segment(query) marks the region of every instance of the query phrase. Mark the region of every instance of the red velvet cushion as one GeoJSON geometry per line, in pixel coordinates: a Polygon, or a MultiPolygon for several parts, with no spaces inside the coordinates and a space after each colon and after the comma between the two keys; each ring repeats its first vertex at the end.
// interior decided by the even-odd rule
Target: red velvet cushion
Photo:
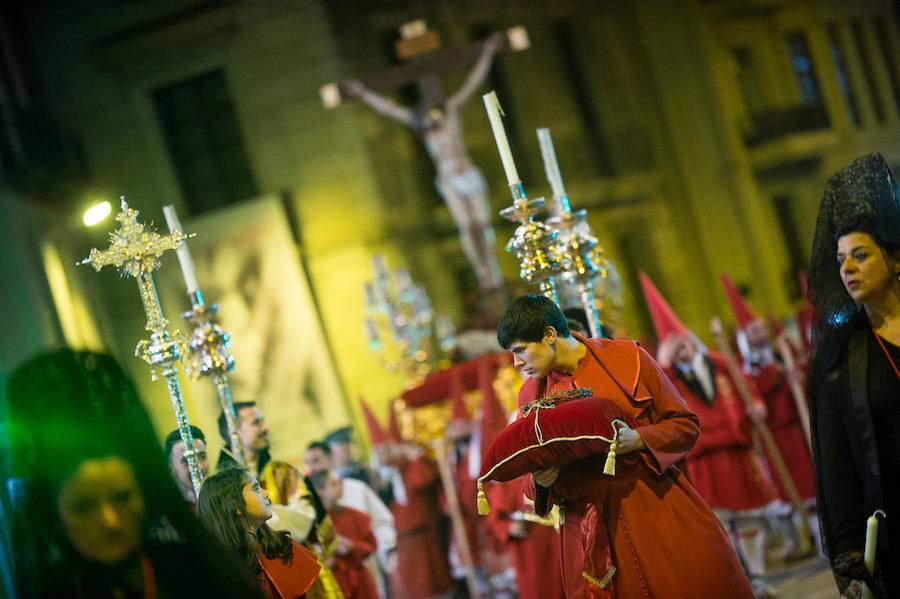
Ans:
{"type": "Polygon", "coordinates": [[[592,455],[608,453],[609,442],[600,438],[612,439],[614,434],[613,420],[619,419],[632,428],[637,426],[633,418],[610,400],[594,397],[587,397],[560,402],[553,407],[530,411],[527,415],[510,424],[499,433],[489,447],[483,460],[481,476],[487,480],[508,481],[538,470],[554,466],[564,466],[592,455]],[[543,442],[539,441],[535,427],[535,418],[537,418],[543,442]]]}

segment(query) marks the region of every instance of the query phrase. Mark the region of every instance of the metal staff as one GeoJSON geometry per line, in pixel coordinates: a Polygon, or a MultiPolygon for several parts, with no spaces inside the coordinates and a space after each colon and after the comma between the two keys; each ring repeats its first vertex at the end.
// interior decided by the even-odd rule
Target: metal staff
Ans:
{"type": "Polygon", "coordinates": [[[502,217],[513,222],[518,222],[519,226],[505,248],[507,252],[514,253],[521,263],[520,277],[530,283],[537,284],[541,292],[559,306],[556,288],[556,277],[560,274],[562,267],[558,249],[558,233],[544,223],[535,221],[534,217],[544,206],[543,198],[528,200],[517,172],[501,117],[502,111],[495,92],[491,92],[483,96],[484,102],[513,199],[513,204],[499,212],[502,217]]]}
{"type": "Polygon", "coordinates": [[[147,230],[137,221],[138,211],[129,208],[123,195],[121,199],[121,209],[115,218],[120,224],[120,228],[110,234],[111,243],[109,248],[102,251],[92,247],[88,258],[78,264],[91,264],[98,272],[105,266],[113,264],[122,275],[134,277],[137,281],[140,296],[147,320],[145,329],[150,332],[150,339],[138,341],[134,354],[144,359],[151,367],[151,380],[158,380],[157,369],[161,370],[162,375],[166,382],[181,439],[184,445],[184,452],[196,497],[198,497],[203,478],[197,458],[190,426],[178,380],[176,364],[180,360],[187,341],[179,331],[170,334],[167,329],[168,321],[164,318],[157,294],[152,272],[160,265],[160,258],[165,251],[180,248],[187,236],[177,231],[163,237],[151,230],[147,230]]]}
{"type": "MultiPolygon", "coordinates": [[[[185,241],[177,250],[179,260],[191,303],[192,309],[181,316],[194,325],[188,347],[190,361],[186,365],[186,373],[194,379],[204,376],[212,377],[226,423],[229,440],[229,446],[232,456],[241,467],[247,466],[242,444],[237,429],[237,420],[227,374],[234,370],[235,362],[230,350],[230,335],[217,324],[218,305],[214,304],[207,305],[197,283],[193,261],[185,241]]],[[[165,205],[163,209],[170,233],[185,234],[173,205],[165,205]]]]}
{"type": "MultiPolygon", "coordinates": [[[[759,422],[755,419],[750,419],[759,434],[766,452],[771,460],[794,509],[801,515],[800,532],[803,538],[809,538],[811,534],[808,522],[808,514],[795,484],[787,468],[781,453],[768,426],[763,422],[759,422]]],[[[720,319],[715,317],[711,323],[711,330],[719,351],[725,359],[729,372],[737,387],[738,392],[744,404],[747,411],[753,408],[753,398],[743,374],[738,366],[733,353],[724,336],[720,319]]]]}
{"type": "Polygon", "coordinates": [[[558,229],[559,251],[563,258],[563,272],[561,276],[562,281],[575,287],[578,292],[584,312],[587,318],[591,336],[597,338],[602,337],[602,324],[595,296],[595,282],[598,276],[604,278],[608,275],[597,238],[592,235],[587,220],[586,210],[582,209],[573,212],[563,183],[555,150],[549,128],[538,128],[537,133],[547,177],[553,191],[553,201],[547,206],[551,217],[547,220],[547,224],[558,229]]]}

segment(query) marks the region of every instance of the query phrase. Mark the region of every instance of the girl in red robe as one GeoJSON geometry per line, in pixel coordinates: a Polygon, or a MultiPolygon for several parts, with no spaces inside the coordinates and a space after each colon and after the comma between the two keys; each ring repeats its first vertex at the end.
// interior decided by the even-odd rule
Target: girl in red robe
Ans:
{"type": "Polygon", "coordinates": [[[198,498],[198,516],[210,532],[239,556],[256,575],[266,596],[272,599],[296,599],[304,596],[317,577],[320,567],[315,555],[292,539],[288,532],[275,532],[265,523],[272,515],[268,493],[248,471],[236,468],[228,468],[217,473],[205,481],[198,498]]]}

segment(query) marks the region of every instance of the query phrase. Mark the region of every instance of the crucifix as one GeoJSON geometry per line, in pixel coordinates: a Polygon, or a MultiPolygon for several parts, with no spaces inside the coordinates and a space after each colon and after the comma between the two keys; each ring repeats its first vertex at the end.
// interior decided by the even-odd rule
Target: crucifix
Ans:
{"type": "Polygon", "coordinates": [[[436,170],[435,184],[438,192],[446,204],[457,226],[463,250],[476,275],[480,289],[487,294],[501,290],[503,283],[495,251],[496,240],[492,225],[488,187],[480,170],[471,158],[464,140],[460,110],[487,78],[496,55],[506,46],[515,51],[526,49],[530,45],[524,27],[513,27],[505,33],[494,33],[482,42],[473,43],[456,50],[440,50],[440,41],[436,32],[427,29],[423,21],[415,21],[401,26],[401,37],[396,46],[398,57],[409,60],[405,64],[336,83],[326,84],[320,91],[323,103],[328,109],[337,106],[345,99],[359,99],[379,113],[411,128],[422,140],[436,170]],[[420,99],[416,107],[401,105],[377,91],[394,88],[414,82],[418,86],[420,99]],[[464,83],[449,97],[444,97],[439,78],[440,73],[472,64],[464,83]]]}

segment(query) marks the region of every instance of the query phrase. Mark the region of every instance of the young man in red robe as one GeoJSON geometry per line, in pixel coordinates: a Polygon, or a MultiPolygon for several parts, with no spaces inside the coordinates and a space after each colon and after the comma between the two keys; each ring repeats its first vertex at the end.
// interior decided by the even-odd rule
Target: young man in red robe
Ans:
{"type": "Polygon", "coordinates": [[[364,561],[376,551],[376,541],[369,516],[358,510],[340,505],[339,501],[343,492],[341,479],[334,471],[324,470],[312,474],[310,478],[330,517],[337,537],[334,553],[327,564],[346,599],[379,599],[375,583],[364,561]]]}
{"type": "Polygon", "coordinates": [[[566,596],[606,598],[663,597],[674,599],[705,597],[753,598],[753,594],[724,528],[676,466],[697,441],[700,424],[652,358],[634,342],[586,338],[569,332],[564,315],[554,303],[541,295],[521,296],[509,306],[498,327],[499,344],[512,352],[514,363],[528,379],[519,392],[520,407],[549,394],[577,388],[590,388],[594,395],[610,399],[639,423],[635,429],[620,424],[616,447],[617,455],[639,452],[640,462],[614,476],[602,475],[606,455],[598,455],[562,468],[552,467],[535,472],[529,490],[534,495],[537,513],[545,514],[550,503],[559,504],[562,522],[561,565],[566,596]]]}
{"type": "Polygon", "coordinates": [[[754,392],[752,409],[747,410],[737,390],[740,382],[733,380],[724,356],[708,351],[693,334],[689,332],[647,276],[641,272],[641,281],[660,344],[657,355],[659,362],[692,412],[699,417],[701,425],[699,440],[687,456],[687,469],[691,482],[706,502],[737,537],[737,544],[757,593],[762,596],[772,592],[765,581],[765,544],[764,517],[775,509],[777,500],[776,491],[754,450],[751,418],[765,419],[765,407],[751,380],[745,378],[746,385],[754,392]]]}
{"type": "MultiPolygon", "coordinates": [[[[818,540],[818,518],[815,512],[816,495],[810,445],[804,432],[798,406],[798,400],[808,423],[808,411],[805,397],[796,398],[791,386],[791,377],[798,377],[797,389],[806,389],[805,370],[795,366],[795,372],[788,371],[782,357],[774,348],[765,322],[755,314],[727,275],[722,274],[722,281],[737,323],[736,342],[743,360],[743,370],[754,383],[766,406],[766,421],[790,475],[807,510],[809,530],[813,533],[813,539],[801,538],[794,524],[791,501],[781,477],[773,477],[780,501],[777,517],[785,541],[781,553],[782,557],[790,560],[805,556],[816,550],[812,544],[818,540]]],[[[769,473],[777,472],[772,456],[767,454],[769,473]]],[[[778,348],[795,351],[789,341],[778,348]]]]}

